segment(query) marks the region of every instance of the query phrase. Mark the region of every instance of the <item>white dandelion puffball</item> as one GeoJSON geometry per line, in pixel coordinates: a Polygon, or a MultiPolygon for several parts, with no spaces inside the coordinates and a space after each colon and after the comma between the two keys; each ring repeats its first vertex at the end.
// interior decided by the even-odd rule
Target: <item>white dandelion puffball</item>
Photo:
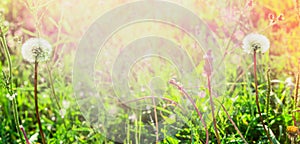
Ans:
{"type": "Polygon", "coordinates": [[[243,40],[243,45],[242,47],[243,49],[246,53],[250,53],[254,51],[254,50],[259,51],[262,53],[264,53],[268,50],[270,46],[270,42],[268,38],[265,36],[260,34],[250,33],[252,34],[248,34],[243,40]]]}
{"type": "Polygon", "coordinates": [[[29,62],[32,63],[36,61],[39,62],[44,62],[50,59],[52,52],[52,48],[49,42],[44,39],[40,38],[31,38],[24,43],[22,47],[22,54],[24,59],[29,62]]]}

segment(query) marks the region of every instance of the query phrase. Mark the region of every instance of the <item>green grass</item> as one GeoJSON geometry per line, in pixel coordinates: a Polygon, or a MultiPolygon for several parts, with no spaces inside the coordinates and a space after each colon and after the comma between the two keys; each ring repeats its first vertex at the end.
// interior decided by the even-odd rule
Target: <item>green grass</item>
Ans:
{"type": "MultiPolygon", "coordinates": [[[[69,102],[70,106],[65,108],[66,113],[63,119],[53,98],[52,98],[48,74],[44,66],[40,68],[39,83],[39,102],[42,124],[48,143],[57,143],[61,142],[68,143],[107,143],[111,142],[102,135],[91,128],[81,113],[73,96],[70,73],[61,73],[63,67],[55,68],[50,68],[53,75],[56,94],[59,98],[59,102],[64,108],[64,103],[69,102]]],[[[267,138],[260,122],[255,103],[253,76],[245,73],[238,82],[227,83],[228,91],[224,93],[224,102],[221,101],[226,108],[239,129],[249,143],[268,143],[267,138]],[[235,88],[231,91],[228,90],[232,87],[235,88]]],[[[267,83],[265,77],[265,73],[259,73],[259,94],[262,113],[265,120],[269,121],[268,125],[273,138],[280,143],[290,143],[285,127],[292,125],[292,115],[291,117],[293,98],[293,90],[285,84],[283,80],[278,80],[278,82],[273,82],[270,98],[270,105],[268,117],[266,115],[266,107],[267,83]]],[[[12,55],[14,76],[13,83],[14,90],[18,95],[16,99],[22,126],[24,126],[28,136],[33,136],[38,134],[33,102],[33,86],[32,71],[33,67],[29,64],[22,62],[18,56],[12,55]]],[[[200,143],[205,141],[205,131],[195,111],[191,111],[192,115],[190,119],[183,119],[185,125],[179,129],[174,135],[167,135],[160,143],[200,143]]],[[[20,139],[17,133],[12,112],[12,103],[4,96],[7,92],[5,88],[1,87],[0,91],[1,95],[0,136],[2,143],[19,143],[20,139]]],[[[222,143],[242,143],[243,141],[236,131],[223,110],[219,107],[217,107],[218,112],[216,117],[222,143]]],[[[203,109],[208,106],[208,101],[199,99],[197,95],[191,95],[197,100],[196,103],[199,109],[204,112],[209,131],[211,144],[217,142],[214,135],[214,130],[211,121],[210,112],[203,109]]],[[[181,95],[176,89],[169,85],[167,86],[171,91],[167,97],[179,103],[181,95]]],[[[133,124],[133,130],[129,132],[128,139],[124,140],[127,144],[131,142],[133,137],[138,133],[137,124],[133,124]]],[[[7,61],[1,64],[3,72],[7,72],[7,61]]],[[[162,107],[157,109],[164,112],[169,111],[162,107]]],[[[227,67],[228,73],[235,73],[227,67]]],[[[3,76],[1,80],[1,83],[5,82],[3,76]]],[[[129,116],[124,115],[126,119],[129,116]]]]}

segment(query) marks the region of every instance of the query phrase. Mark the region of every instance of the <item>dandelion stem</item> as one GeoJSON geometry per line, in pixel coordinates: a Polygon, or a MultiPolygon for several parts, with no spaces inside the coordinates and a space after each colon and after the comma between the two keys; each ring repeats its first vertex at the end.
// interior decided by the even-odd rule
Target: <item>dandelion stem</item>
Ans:
{"type": "Polygon", "coordinates": [[[43,144],[47,144],[46,143],[45,137],[43,132],[41,123],[40,118],[38,104],[37,89],[38,69],[38,63],[39,62],[35,61],[35,65],[34,78],[34,95],[35,103],[36,117],[38,122],[40,135],[41,135],[42,141],[43,144]]]}
{"type": "Polygon", "coordinates": [[[257,73],[256,70],[257,72],[257,67],[256,54],[256,50],[254,50],[254,54],[253,58],[254,64],[254,70],[255,86],[256,102],[257,107],[259,115],[264,131],[265,131],[268,138],[271,144],[273,144],[273,143],[270,137],[268,132],[265,127],[263,117],[262,118],[259,102],[258,87],[257,73]]]}
{"type": "Polygon", "coordinates": [[[210,143],[209,142],[209,135],[207,127],[200,111],[197,106],[195,102],[184,89],[183,87],[177,84],[175,80],[170,80],[169,83],[177,87],[178,90],[181,91],[184,96],[191,102],[199,117],[203,125],[206,132],[206,144],[210,143]]]}
{"type": "Polygon", "coordinates": [[[208,86],[209,91],[210,103],[212,111],[213,125],[214,125],[215,133],[218,143],[219,144],[221,143],[219,135],[217,126],[216,121],[215,115],[214,112],[214,105],[213,101],[212,94],[211,84],[210,75],[207,76],[208,86]]]}

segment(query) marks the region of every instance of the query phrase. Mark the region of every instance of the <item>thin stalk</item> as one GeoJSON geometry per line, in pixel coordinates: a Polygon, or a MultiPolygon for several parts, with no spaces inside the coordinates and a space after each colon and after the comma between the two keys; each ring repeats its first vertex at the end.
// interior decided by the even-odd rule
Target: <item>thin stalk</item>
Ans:
{"type": "Polygon", "coordinates": [[[155,125],[156,130],[155,131],[156,139],[156,143],[160,142],[159,141],[159,131],[158,124],[157,111],[156,106],[155,99],[156,98],[152,97],[152,101],[154,106],[154,111],[155,125]]]}
{"type": "Polygon", "coordinates": [[[238,29],[240,25],[240,24],[239,20],[241,19],[243,15],[245,10],[247,10],[247,6],[248,8],[247,3],[242,10],[238,17],[238,20],[236,20],[234,25],[236,26],[234,28],[230,35],[229,39],[225,47],[225,52],[222,57],[220,63],[219,62],[218,67],[223,63],[226,56],[228,55],[229,47],[232,41],[232,38],[238,29]]]}
{"type": "MultiPolygon", "coordinates": [[[[46,63],[47,69],[49,75],[51,90],[54,97],[57,105],[60,110],[61,110],[61,107],[59,103],[59,99],[55,92],[53,80],[52,75],[52,73],[48,64],[49,63],[46,63]]],[[[61,35],[61,26],[60,24],[56,24],[57,29],[58,31],[56,39],[57,43],[60,39],[61,35]]],[[[52,54],[56,55],[58,48],[59,44],[57,44],[54,50],[54,53],[52,54]]],[[[63,12],[62,14],[63,10],[61,13],[60,19],[58,23],[61,23],[63,18],[63,12]]]]}
{"type": "Polygon", "coordinates": [[[141,131],[142,128],[142,124],[141,126],[142,121],[142,117],[140,114],[139,119],[138,127],[139,125],[138,136],[138,140],[139,144],[141,141],[141,133],[142,129],[141,131]]]}
{"type": "Polygon", "coordinates": [[[219,144],[221,143],[218,130],[216,122],[216,120],[214,112],[214,105],[212,96],[211,81],[210,83],[211,79],[210,81],[210,75],[207,76],[208,86],[209,91],[210,103],[212,111],[213,125],[214,125],[215,133],[218,143],[219,144]]]}
{"type": "Polygon", "coordinates": [[[52,93],[53,96],[59,109],[61,110],[61,106],[60,106],[58,97],[57,97],[55,92],[53,80],[51,71],[49,67],[48,62],[46,65],[49,76],[50,84],[51,89],[52,93]]]}
{"type": "Polygon", "coordinates": [[[257,69],[257,68],[256,64],[257,66],[256,62],[257,64],[256,59],[256,50],[254,50],[254,54],[253,58],[254,64],[254,70],[255,86],[256,102],[257,107],[259,115],[264,131],[265,131],[268,138],[271,144],[273,144],[273,143],[270,137],[268,132],[265,127],[264,121],[262,116],[261,113],[259,102],[258,87],[257,72],[256,73],[257,69]]]}
{"type": "Polygon", "coordinates": [[[30,142],[25,131],[24,127],[22,126],[20,126],[20,128],[23,134],[26,141],[26,144],[30,144],[30,142]]]}
{"type": "Polygon", "coordinates": [[[268,86],[267,97],[267,104],[266,113],[267,119],[268,129],[268,133],[270,133],[269,124],[269,112],[270,98],[271,88],[270,73],[270,69],[268,69],[267,74],[267,82],[268,86]]]}
{"type": "MultiPolygon", "coordinates": [[[[0,39],[2,47],[4,48],[5,52],[5,54],[7,58],[9,69],[9,86],[8,91],[11,96],[13,94],[12,85],[13,81],[12,76],[12,63],[11,58],[7,44],[5,35],[2,33],[2,29],[1,32],[1,39],[0,39]]],[[[17,131],[21,140],[22,144],[24,144],[23,137],[22,139],[22,134],[20,130],[19,116],[17,108],[17,104],[16,99],[15,97],[12,102],[13,110],[13,115],[16,126],[17,131]]]]}
{"type": "MultiPolygon", "coordinates": [[[[121,102],[119,102],[121,106],[122,105],[126,105],[126,107],[130,107],[125,104],[127,104],[140,101],[143,100],[155,98],[157,99],[161,97],[155,96],[145,96],[143,97],[127,101],[121,102]]],[[[176,106],[177,106],[183,110],[185,109],[179,105],[179,104],[172,100],[171,99],[162,97],[161,99],[166,101],[170,102],[176,106]]]]}
{"type": "Polygon", "coordinates": [[[35,61],[35,65],[34,78],[34,95],[35,103],[36,117],[38,122],[40,135],[41,135],[42,141],[43,144],[47,144],[46,143],[45,137],[43,132],[41,123],[40,118],[38,104],[37,90],[37,86],[38,72],[38,63],[39,62],[35,61]]]}
{"type": "Polygon", "coordinates": [[[235,129],[238,133],[244,142],[246,144],[248,144],[244,137],[238,128],[235,123],[232,119],[228,113],[226,109],[222,103],[220,103],[221,106],[225,112],[228,118],[234,127],[235,129]]]}
{"type": "Polygon", "coordinates": [[[224,60],[228,53],[230,44],[231,44],[232,40],[232,38],[237,30],[239,26],[240,25],[236,24],[233,31],[232,32],[226,45],[224,54],[223,55],[219,64],[218,65],[219,68],[220,66],[224,61],[224,60]]]}
{"type": "Polygon", "coordinates": [[[197,106],[195,102],[184,89],[183,87],[178,84],[177,84],[175,80],[170,80],[169,83],[177,87],[178,90],[181,91],[184,96],[191,102],[199,117],[205,129],[206,133],[206,144],[210,143],[209,142],[209,135],[207,127],[200,111],[197,106]]]}
{"type": "MultiPolygon", "coordinates": [[[[59,103],[59,99],[57,95],[56,94],[54,86],[52,74],[49,66],[47,62],[46,65],[49,76],[50,83],[52,94],[55,100],[56,104],[60,111],[61,109],[62,111],[62,108],[60,104],[59,103]]],[[[63,121],[64,126],[67,130],[67,126],[65,121],[63,121]]],[[[69,140],[66,141],[69,142],[69,140]]]]}
{"type": "MultiPolygon", "coordinates": [[[[294,110],[297,110],[296,109],[298,105],[297,106],[298,97],[299,83],[299,72],[297,75],[296,86],[294,87],[296,87],[295,91],[294,102],[294,110]]],[[[297,114],[297,111],[295,111],[293,114],[294,127],[295,126],[297,126],[297,122],[296,118],[297,114]]]]}

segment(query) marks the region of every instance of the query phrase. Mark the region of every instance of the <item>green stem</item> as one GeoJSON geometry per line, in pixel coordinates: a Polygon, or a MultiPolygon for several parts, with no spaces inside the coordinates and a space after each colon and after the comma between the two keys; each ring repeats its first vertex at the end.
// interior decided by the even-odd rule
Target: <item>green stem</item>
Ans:
{"type": "MultiPolygon", "coordinates": [[[[50,83],[52,94],[54,98],[58,108],[60,109],[58,110],[62,110],[62,108],[60,104],[59,103],[59,99],[57,95],[56,94],[54,87],[53,79],[51,71],[47,62],[46,67],[47,65],[47,70],[49,74],[50,83]]],[[[67,129],[67,126],[65,121],[63,120],[64,127],[67,129]]],[[[69,141],[70,140],[66,141],[69,142],[69,141]]]]}
{"type": "Polygon", "coordinates": [[[182,86],[178,85],[175,80],[170,80],[169,83],[177,87],[178,90],[181,91],[184,96],[191,102],[199,117],[201,121],[206,132],[206,144],[210,143],[209,142],[209,136],[208,129],[204,120],[202,114],[198,108],[195,102],[189,95],[182,86]]]}
{"type": "Polygon", "coordinates": [[[273,144],[273,143],[270,137],[268,132],[265,127],[264,121],[261,113],[259,102],[258,87],[257,73],[256,70],[257,72],[256,61],[257,63],[256,58],[256,50],[254,50],[254,55],[253,59],[254,63],[254,70],[255,86],[256,102],[257,107],[259,115],[264,131],[265,131],[268,138],[271,144],[273,144]]]}
{"type": "Polygon", "coordinates": [[[156,98],[152,97],[152,101],[154,106],[154,111],[155,125],[155,130],[156,140],[156,144],[160,143],[159,142],[159,128],[158,123],[157,110],[156,106],[155,99],[156,98]]]}
{"type": "Polygon", "coordinates": [[[49,76],[50,83],[52,94],[55,99],[57,105],[60,110],[61,110],[61,106],[60,106],[58,97],[57,97],[55,92],[53,80],[51,71],[49,67],[48,63],[46,64],[47,68],[47,69],[49,76]]]}
{"type": "Polygon", "coordinates": [[[217,126],[216,122],[217,124],[214,112],[215,111],[214,106],[212,95],[212,92],[210,79],[210,75],[207,76],[208,83],[209,95],[210,99],[210,103],[212,111],[213,125],[215,130],[215,134],[217,139],[218,144],[222,144],[221,143],[218,130],[217,126]]]}
{"type": "MultiPolygon", "coordinates": [[[[297,106],[298,106],[297,102],[298,100],[298,96],[299,82],[299,72],[297,75],[296,86],[295,84],[296,89],[295,89],[294,104],[294,110],[296,110],[297,106]]],[[[297,115],[297,111],[294,112],[293,116],[294,126],[297,126],[297,120],[296,119],[297,115]]]]}
{"type": "Polygon", "coordinates": [[[270,73],[270,69],[268,69],[267,74],[267,82],[268,86],[267,97],[267,104],[266,113],[267,121],[268,129],[268,133],[270,133],[269,124],[269,112],[270,98],[271,88],[270,73]]]}
{"type": "Polygon", "coordinates": [[[246,144],[248,144],[248,142],[247,142],[242,134],[238,128],[235,123],[230,116],[228,112],[222,103],[220,103],[220,104],[227,116],[230,121],[234,127],[235,129],[238,133],[244,142],[246,144]]]}
{"type": "Polygon", "coordinates": [[[36,117],[38,122],[40,135],[41,135],[42,141],[43,144],[47,144],[46,143],[45,137],[43,132],[41,123],[40,118],[38,104],[37,89],[38,69],[38,63],[39,62],[35,61],[35,65],[34,78],[34,95],[35,103],[36,117]]]}
{"type": "MultiPolygon", "coordinates": [[[[11,58],[7,44],[5,35],[2,32],[2,28],[1,31],[1,41],[0,39],[2,47],[4,48],[8,63],[9,69],[9,78],[8,76],[9,82],[9,86],[8,91],[10,95],[13,95],[12,85],[13,81],[12,76],[12,63],[11,58]]],[[[12,103],[13,107],[13,114],[16,126],[17,131],[21,140],[22,144],[24,144],[24,143],[21,131],[20,130],[20,126],[18,114],[16,98],[14,98],[12,103]]]]}

